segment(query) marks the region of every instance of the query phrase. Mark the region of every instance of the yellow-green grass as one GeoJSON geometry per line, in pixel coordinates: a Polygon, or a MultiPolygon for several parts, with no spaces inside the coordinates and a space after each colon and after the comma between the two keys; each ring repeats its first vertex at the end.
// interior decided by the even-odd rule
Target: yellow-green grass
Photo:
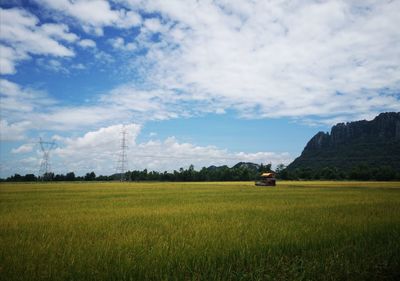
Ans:
{"type": "Polygon", "coordinates": [[[277,187],[256,187],[250,182],[208,183],[67,183],[0,184],[0,280],[395,280],[400,278],[400,182],[328,182],[316,181],[312,182],[279,182],[277,187]]]}

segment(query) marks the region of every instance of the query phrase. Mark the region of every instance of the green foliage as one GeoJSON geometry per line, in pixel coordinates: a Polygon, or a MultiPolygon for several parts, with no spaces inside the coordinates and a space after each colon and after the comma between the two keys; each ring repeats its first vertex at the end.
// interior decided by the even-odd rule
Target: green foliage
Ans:
{"type": "Polygon", "coordinates": [[[86,173],[84,180],[85,178],[85,181],[92,181],[96,180],[96,176],[94,172],[93,171],[89,173],[86,173]]]}
{"type": "MultiPolygon", "coordinates": [[[[176,170],[171,173],[166,171],[162,172],[153,171],[149,172],[145,169],[141,171],[128,171],[124,177],[131,181],[165,181],[180,182],[185,181],[189,182],[200,181],[252,181],[258,179],[261,173],[266,172],[272,172],[271,164],[265,165],[260,165],[249,163],[245,165],[239,165],[238,164],[230,168],[227,165],[218,167],[212,166],[207,168],[203,167],[200,171],[196,171],[193,165],[190,165],[188,169],[180,168],[177,172],[176,170]],[[258,168],[254,169],[255,165],[258,168]]],[[[287,168],[282,164],[278,164],[275,171],[278,179],[289,180],[368,180],[381,181],[400,180],[400,171],[396,172],[391,166],[372,167],[364,163],[353,167],[351,170],[341,170],[335,167],[319,167],[317,170],[310,167],[303,167],[292,170],[287,168]]],[[[72,171],[65,175],[61,174],[56,175],[52,174],[44,178],[39,178],[39,180],[68,181],[112,181],[120,179],[120,174],[116,174],[109,176],[100,175],[96,177],[95,172],[86,173],[85,177],[76,177],[72,171]]],[[[4,180],[11,182],[19,182],[34,181],[38,180],[33,174],[28,174],[24,176],[17,174],[4,180]]]]}
{"type": "Polygon", "coordinates": [[[28,184],[0,183],[0,280],[189,280],[400,280],[400,182],[281,182],[276,188],[259,188],[248,182],[200,183],[102,183],[95,182],[79,183],[40,183],[28,184]]]}
{"type": "Polygon", "coordinates": [[[287,169],[280,172],[280,174],[286,174],[284,179],[299,180],[361,180],[366,181],[370,180],[375,181],[387,181],[400,180],[400,173],[396,173],[395,169],[389,166],[376,167],[372,167],[364,163],[355,166],[349,170],[341,170],[335,167],[324,167],[316,168],[306,167],[296,168],[295,170],[291,170],[287,169]]]}
{"type": "Polygon", "coordinates": [[[70,172],[66,174],[65,180],[68,181],[74,181],[76,177],[75,178],[75,174],[74,172],[70,172]]]}
{"type": "Polygon", "coordinates": [[[253,181],[258,177],[260,173],[271,171],[271,164],[266,165],[262,164],[259,165],[251,163],[244,163],[242,162],[235,165],[231,168],[225,165],[219,167],[213,166],[207,167],[209,168],[203,167],[200,171],[195,170],[194,166],[190,165],[188,169],[181,168],[177,171],[175,170],[171,173],[166,171],[164,172],[159,172],[155,171],[149,172],[146,169],[142,171],[131,171],[127,172],[127,178],[133,181],[190,181],[188,182],[195,181],[253,181]]]}

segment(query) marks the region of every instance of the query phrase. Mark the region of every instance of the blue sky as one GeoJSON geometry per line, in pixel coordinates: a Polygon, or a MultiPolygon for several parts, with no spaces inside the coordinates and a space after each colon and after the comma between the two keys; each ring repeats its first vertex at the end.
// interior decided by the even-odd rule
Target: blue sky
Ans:
{"type": "Polygon", "coordinates": [[[79,175],[93,170],[98,174],[111,174],[115,172],[122,126],[128,131],[129,169],[173,170],[193,163],[196,168],[211,165],[234,164],[240,160],[259,163],[288,164],[299,155],[309,138],[319,131],[328,131],[334,123],[372,118],[383,111],[400,111],[400,40],[399,19],[400,1],[183,1],[131,0],[101,1],[36,0],[28,1],[8,0],[1,3],[0,61],[1,127],[1,178],[16,173],[37,173],[41,160],[38,139],[56,140],[57,146],[51,153],[52,170],[57,173],[75,172],[79,175]]]}

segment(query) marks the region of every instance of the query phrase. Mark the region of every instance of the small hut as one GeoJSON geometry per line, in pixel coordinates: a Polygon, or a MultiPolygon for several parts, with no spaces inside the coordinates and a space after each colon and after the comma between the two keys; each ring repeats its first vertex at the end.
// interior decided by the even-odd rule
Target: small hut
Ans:
{"type": "Polygon", "coordinates": [[[275,186],[276,184],[276,182],[275,173],[271,172],[266,172],[268,173],[262,173],[260,176],[260,180],[255,182],[255,185],[258,186],[275,186]]]}

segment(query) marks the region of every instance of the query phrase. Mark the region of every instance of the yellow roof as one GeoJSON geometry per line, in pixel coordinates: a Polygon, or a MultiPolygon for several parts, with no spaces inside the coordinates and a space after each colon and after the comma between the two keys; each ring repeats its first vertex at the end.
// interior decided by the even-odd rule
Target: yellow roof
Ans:
{"type": "Polygon", "coordinates": [[[274,177],[275,175],[275,173],[263,173],[262,172],[261,177],[274,177]]]}

